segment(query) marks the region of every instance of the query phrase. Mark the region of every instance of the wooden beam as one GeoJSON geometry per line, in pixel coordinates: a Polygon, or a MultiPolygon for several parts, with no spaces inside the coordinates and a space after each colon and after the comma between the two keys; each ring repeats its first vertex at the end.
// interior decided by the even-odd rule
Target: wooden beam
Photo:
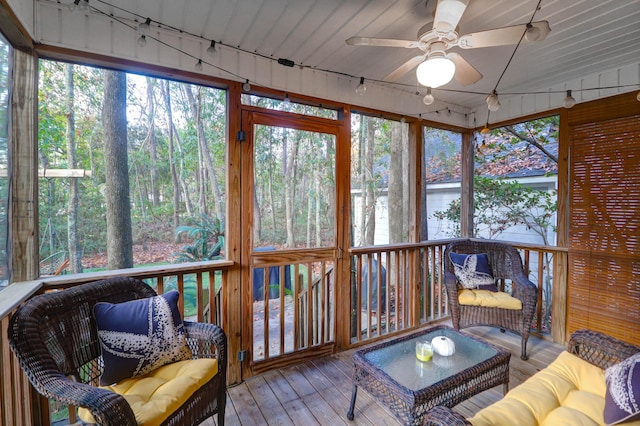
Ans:
{"type": "MultiPolygon", "coordinates": [[[[91,177],[93,173],[89,170],[79,169],[38,169],[38,177],[49,178],[78,178],[91,177]]],[[[0,169],[0,177],[8,177],[8,169],[0,169]]]]}
{"type": "Polygon", "coordinates": [[[474,206],[473,208],[474,190],[473,186],[475,153],[475,145],[472,134],[469,130],[462,133],[462,159],[461,182],[461,236],[466,238],[475,237],[473,230],[474,206]]]}
{"type": "Polygon", "coordinates": [[[19,21],[11,9],[6,0],[0,0],[0,27],[4,36],[11,44],[13,48],[27,51],[31,51],[34,46],[30,36],[26,30],[19,21]]]}
{"type": "Polygon", "coordinates": [[[37,141],[38,133],[37,117],[38,83],[38,58],[31,52],[13,50],[13,66],[10,72],[12,84],[9,103],[11,107],[9,126],[10,165],[11,175],[9,202],[9,230],[8,241],[10,265],[10,282],[34,280],[39,273],[38,191],[37,187],[38,147],[37,141]]]}

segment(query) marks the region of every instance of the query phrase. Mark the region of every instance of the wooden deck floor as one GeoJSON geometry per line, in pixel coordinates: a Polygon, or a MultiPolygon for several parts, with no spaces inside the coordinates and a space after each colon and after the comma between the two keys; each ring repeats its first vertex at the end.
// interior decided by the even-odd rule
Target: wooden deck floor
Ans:
{"type": "MultiPolygon", "coordinates": [[[[359,390],[356,404],[355,419],[349,422],[345,417],[349,406],[352,388],[351,375],[351,358],[353,351],[347,351],[342,353],[318,359],[251,378],[239,385],[229,388],[225,421],[226,425],[352,425],[400,425],[398,421],[386,408],[379,404],[364,391],[359,390]]],[[[500,333],[498,329],[486,327],[474,327],[463,331],[511,351],[510,372],[510,388],[514,387],[550,363],[565,347],[548,341],[530,337],[528,345],[529,361],[522,361],[519,356],[520,338],[512,333],[500,333]]],[[[502,397],[502,385],[479,394],[454,408],[464,415],[469,416],[502,397]]],[[[201,425],[210,426],[217,424],[212,418],[201,425]]]]}

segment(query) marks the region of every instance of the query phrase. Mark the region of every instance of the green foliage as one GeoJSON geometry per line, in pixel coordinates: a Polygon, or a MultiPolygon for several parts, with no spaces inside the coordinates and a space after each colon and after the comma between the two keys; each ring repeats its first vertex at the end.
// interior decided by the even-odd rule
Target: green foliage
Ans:
{"type": "MultiPolygon", "coordinates": [[[[485,177],[474,176],[474,209],[475,213],[474,230],[474,236],[481,233],[488,234],[490,238],[494,238],[514,226],[523,225],[542,237],[547,245],[546,235],[549,229],[555,229],[552,219],[557,209],[557,203],[555,193],[534,189],[515,180],[511,181],[485,177]]],[[[456,199],[450,203],[446,210],[434,212],[434,217],[440,220],[447,220],[453,223],[453,232],[460,232],[460,211],[461,199],[456,199]]]]}
{"type": "Polygon", "coordinates": [[[192,240],[193,244],[183,246],[182,252],[176,254],[177,257],[176,262],[193,262],[198,261],[213,260],[222,258],[221,252],[224,247],[224,224],[217,218],[212,218],[203,213],[200,218],[194,219],[192,225],[179,226],[176,230],[176,237],[178,238],[184,235],[188,238],[192,240]]]}

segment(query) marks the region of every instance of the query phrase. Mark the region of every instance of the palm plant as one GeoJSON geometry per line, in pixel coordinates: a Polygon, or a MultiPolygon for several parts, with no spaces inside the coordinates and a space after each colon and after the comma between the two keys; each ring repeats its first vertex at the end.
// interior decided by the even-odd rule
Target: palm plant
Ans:
{"type": "Polygon", "coordinates": [[[203,213],[199,219],[193,219],[193,225],[187,225],[176,227],[176,237],[178,238],[184,235],[192,241],[192,244],[183,246],[182,251],[177,254],[176,262],[192,262],[218,259],[222,258],[221,252],[224,246],[224,224],[220,219],[210,217],[203,213]]]}

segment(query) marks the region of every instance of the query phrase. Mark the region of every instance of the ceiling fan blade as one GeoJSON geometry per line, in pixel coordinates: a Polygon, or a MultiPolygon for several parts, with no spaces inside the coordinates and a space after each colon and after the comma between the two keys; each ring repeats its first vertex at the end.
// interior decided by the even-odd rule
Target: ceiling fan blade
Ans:
{"type": "Polygon", "coordinates": [[[419,65],[419,64],[425,60],[426,55],[420,55],[410,59],[388,75],[383,79],[386,81],[393,82],[397,80],[412,69],[419,65]]]}
{"type": "Polygon", "coordinates": [[[544,39],[551,30],[548,21],[538,21],[532,23],[531,37],[527,36],[523,37],[523,35],[527,29],[527,25],[525,24],[500,28],[468,34],[459,38],[458,45],[462,48],[467,49],[517,44],[522,37],[522,43],[545,40],[544,39]]]}
{"type": "Polygon", "coordinates": [[[352,37],[348,39],[347,38],[346,43],[350,45],[369,46],[399,47],[407,48],[411,48],[416,47],[416,42],[410,40],[388,39],[379,38],[361,37],[352,37]]]}
{"type": "Polygon", "coordinates": [[[472,84],[478,81],[482,78],[482,74],[478,71],[468,62],[460,55],[454,52],[452,52],[447,54],[447,58],[451,59],[454,63],[456,67],[456,71],[454,76],[457,81],[464,86],[472,84]]]}
{"type": "Polygon", "coordinates": [[[470,0],[439,0],[437,6],[433,26],[434,29],[441,32],[447,32],[455,30],[470,0]]]}

